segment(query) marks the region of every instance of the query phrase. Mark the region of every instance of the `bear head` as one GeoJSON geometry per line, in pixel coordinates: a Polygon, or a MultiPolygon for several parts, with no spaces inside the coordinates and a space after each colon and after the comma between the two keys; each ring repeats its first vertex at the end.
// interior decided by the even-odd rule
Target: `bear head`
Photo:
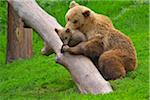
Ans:
{"type": "Polygon", "coordinates": [[[68,45],[68,44],[71,39],[72,35],[72,31],[68,28],[59,29],[55,28],[55,31],[59,36],[63,43],[63,45],[68,45]]]}
{"type": "Polygon", "coordinates": [[[88,8],[84,6],[82,6],[78,4],[74,1],[73,0],[70,4],[69,8],[70,8],[66,14],[66,28],[71,28],[72,30],[76,30],[76,29],[80,30],[81,26],[82,28],[84,24],[85,26],[87,19],[88,21],[93,12],[88,8]]]}

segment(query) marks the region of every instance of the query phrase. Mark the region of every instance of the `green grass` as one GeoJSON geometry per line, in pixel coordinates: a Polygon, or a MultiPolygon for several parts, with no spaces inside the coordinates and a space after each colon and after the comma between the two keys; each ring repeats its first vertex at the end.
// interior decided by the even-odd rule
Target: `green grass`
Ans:
{"type": "MultiPolygon", "coordinates": [[[[138,60],[138,65],[137,69],[133,72],[128,73],[124,79],[120,80],[110,81],[111,84],[114,90],[114,92],[108,94],[102,95],[100,94],[95,96],[90,94],[86,95],[80,94],[77,89],[68,71],[64,67],[60,65],[55,63],[55,54],[48,56],[50,57],[43,56],[40,54],[40,50],[43,46],[43,42],[39,36],[34,32],[33,35],[33,52],[34,54],[32,58],[28,59],[21,59],[14,62],[10,64],[5,64],[6,54],[6,45],[7,39],[6,41],[7,27],[7,8],[6,1],[0,1],[0,100],[10,99],[18,100],[27,99],[31,100],[38,99],[48,100],[52,99],[57,100],[85,100],[83,99],[92,100],[135,100],[148,100],[149,96],[149,25],[149,5],[148,1],[141,0],[137,1],[114,1],[110,0],[104,1],[82,1],[76,0],[81,4],[86,6],[90,8],[96,12],[109,16],[113,23],[116,28],[123,32],[130,37],[136,47],[138,60]]],[[[38,0],[39,5],[47,12],[55,17],[61,25],[65,26],[65,14],[68,9],[69,1],[63,1],[54,2],[50,1],[38,0]]]]}

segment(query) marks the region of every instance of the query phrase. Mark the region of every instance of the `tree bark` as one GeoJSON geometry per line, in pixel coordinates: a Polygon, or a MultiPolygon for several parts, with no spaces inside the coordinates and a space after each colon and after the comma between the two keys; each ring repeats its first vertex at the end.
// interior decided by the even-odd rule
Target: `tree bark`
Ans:
{"type": "Polygon", "coordinates": [[[8,26],[7,43],[7,50],[6,63],[12,62],[13,60],[23,58],[28,58],[32,56],[32,28],[26,28],[24,27],[24,23],[20,17],[15,13],[11,5],[9,3],[8,8],[8,26]]]}
{"type": "Polygon", "coordinates": [[[71,55],[67,53],[61,54],[60,51],[62,44],[62,43],[58,35],[55,33],[54,28],[64,28],[59,24],[58,24],[56,19],[53,17],[49,15],[43,10],[42,10],[34,0],[8,0],[9,3],[14,7],[15,11],[19,14],[21,18],[23,18],[26,23],[31,27],[36,30],[48,45],[54,50],[57,56],[57,59],[56,59],[58,63],[64,65],[65,67],[70,73],[73,79],[81,93],[89,93],[96,94],[103,93],[107,93],[112,91],[112,89],[109,83],[110,82],[105,81],[104,79],[96,68],[93,64],[88,58],[81,55],[71,55]]]}

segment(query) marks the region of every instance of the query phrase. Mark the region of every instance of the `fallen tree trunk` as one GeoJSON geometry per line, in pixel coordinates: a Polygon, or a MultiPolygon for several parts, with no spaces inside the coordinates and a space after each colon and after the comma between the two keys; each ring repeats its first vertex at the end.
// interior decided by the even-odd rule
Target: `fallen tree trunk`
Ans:
{"type": "Polygon", "coordinates": [[[69,53],[61,54],[60,52],[60,48],[61,50],[62,43],[58,35],[55,33],[54,28],[61,28],[63,27],[59,24],[57,22],[55,18],[49,15],[43,10],[42,10],[34,0],[8,0],[8,2],[12,5],[14,9],[23,20],[31,27],[36,30],[48,45],[54,50],[57,56],[57,62],[63,65],[68,69],[71,74],[73,79],[81,93],[89,93],[96,94],[103,93],[107,93],[112,91],[112,89],[109,83],[110,82],[105,81],[104,79],[96,68],[90,60],[86,57],[79,55],[80,56],[73,55],[67,54],[69,53]]]}

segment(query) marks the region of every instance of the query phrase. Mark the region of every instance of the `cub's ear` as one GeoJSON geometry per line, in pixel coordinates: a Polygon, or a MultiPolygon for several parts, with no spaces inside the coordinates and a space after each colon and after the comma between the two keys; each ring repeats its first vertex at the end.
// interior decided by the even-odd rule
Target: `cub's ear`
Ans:
{"type": "Polygon", "coordinates": [[[67,28],[66,31],[66,33],[70,33],[71,32],[69,28],[67,28]]]}
{"type": "Polygon", "coordinates": [[[80,5],[74,1],[72,1],[69,6],[69,8],[72,8],[78,5],[80,5]]]}
{"type": "Polygon", "coordinates": [[[56,28],[55,27],[55,31],[58,35],[59,34],[59,30],[56,28]]]}
{"type": "Polygon", "coordinates": [[[88,10],[86,10],[82,13],[84,17],[86,17],[90,16],[90,11],[88,10]]]}

